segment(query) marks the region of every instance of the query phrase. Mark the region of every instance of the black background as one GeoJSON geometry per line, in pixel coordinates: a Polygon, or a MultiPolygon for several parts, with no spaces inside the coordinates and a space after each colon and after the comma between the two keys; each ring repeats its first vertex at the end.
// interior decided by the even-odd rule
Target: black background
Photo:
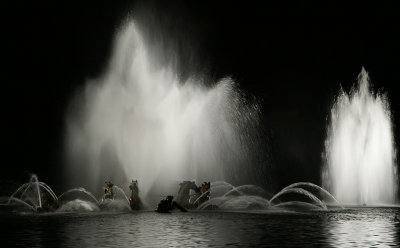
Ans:
{"type": "Polygon", "coordinates": [[[355,82],[363,65],[369,73],[375,90],[386,92],[391,104],[395,139],[399,143],[400,104],[397,90],[400,48],[398,8],[390,4],[350,5],[331,4],[315,5],[302,2],[276,4],[221,1],[217,3],[198,1],[108,1],[82,2],[69,1],[65,3],[21,2],[2,6],[2,54],[1,129],[2,179],[21,181],[27,180],[29,173],[35,173],[59,193],[66,179],[63,170],[65,115],[71,99],[87,79],[96,77],[102,72],[110,55],[114,32],[130,13],[152,37],[164,37],[180,56],[178,65],[183,78],[197,71],[205,71],[215,80],[228,75],[233,77],[249,98],[256,98],[262,109],[262,133],[265,140],[265,152],[269,153],[267,163],[272,167],[271,174],[275,182],[274,187],[282,187],[294,181],[311,181],[320,185],[321,155],[324,143],[330,108],[341,85],[347,92],[355,82]]]}

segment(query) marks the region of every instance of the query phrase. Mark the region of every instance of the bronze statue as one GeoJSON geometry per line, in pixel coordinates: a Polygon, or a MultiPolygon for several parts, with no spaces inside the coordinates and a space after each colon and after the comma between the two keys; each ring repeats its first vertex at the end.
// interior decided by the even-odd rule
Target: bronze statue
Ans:
{"type": "Polygon", "coordinates": [[[105,184],[104,190],[103,201],[106,199],[112,199],[112,200],[114,199],[114,195],[112,187],[115,185],[110,181],[106,181],[105,184]]]}
{"type": "Polygon", "coordinates": [[[195,183],[194,181],[184,181],[178,185],[180,186],[178,193],[177,199],[176,201],[184,207],[189,208],[191,207],[189,202],[193,202],[193,196],[197,195],[199,193],[199,189],[195,183]],[[190,193],[191,189],[193,193],[191,195],[190,193]]]}
{"type": "Polygon", "coordinates": [[[210,189],[211,185],[210,182],[205,182],[200,186],[198,188],[194,181],[185,181],[179,184],[180,188],[178,192],[177,202],[181,205],[186,208],[196,208],[206,201],[208,201],[210,197],[210,189]],[[191,189],[195,193],[191,194],[189,193],[191,189]]]}
{"type": "Polygon", "coordinates": [[[169,213],[176,208],[182,211],[183,212],[187,212],[187,210],[176,202],[174,200],[173,202],[173,197],[174,196],[170,195],[165,198],[167,199],[160,200],[160,201],[157,205],[155,211],[161,213],[169,213]]]}
{"type": "Polygon", "coordinates": [[[140,210],[142,207],[142,203],[140,197],[139,199],[139,194],[138,181],[133,179],[129,187],[131,191],[131,195],[129,199],[130,206],[132,210],[140,210]]]}

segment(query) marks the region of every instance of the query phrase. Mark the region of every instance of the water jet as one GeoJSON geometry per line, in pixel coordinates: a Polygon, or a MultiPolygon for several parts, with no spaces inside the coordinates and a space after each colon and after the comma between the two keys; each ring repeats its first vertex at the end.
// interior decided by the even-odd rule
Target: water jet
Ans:
{"type": "MultiPolygon", "coordinates": [[[[172,190],[175,182],[187,177],[199,181],[223,180],[232,175],[243,174],[251,160],[250,154],[256,147],[250,147],[258,120],[259,110],[257,104],[247,102],[233,80],[227,77],[210,84],[205,75],[194,75],[182,81],[171,64],[160,65],[157,55],[152,53],[154,44],[150,45],[143,36],[136,22],[131,20],[127,22],[117,35],[114,50],[109,64],[104,73],[97,79],[88,81],[85,87],[73,102],[71,110],[68,115],[66,148],[69,176],[73,181],[85,181],[87,187],[92,191],[99,188],[105,177],[117,182],[127,178],[137,178],[141,183],[141,193],[146,201],[146,195],[168,195],[172,190]],[[117,175],[123,175],[114,180],[117,175]]],[[[167,54],[172,58],[179,54],[167,54]]]]}
{"type": "Polygon", "coordinates": [[[341,89],[331,111],[324,152],[325,163],[322,174],[323,186],[329,190],[341,203],[355,205],[371,205],[392,204],[396,203],[397,183],[396,166],[395,162],[396,156],[392,127],[392,120],[387,95],[380,93],[374,93],[371,88],[368,74],[363,68],[358,77],[357,83],[348,94],[341,89]]]}

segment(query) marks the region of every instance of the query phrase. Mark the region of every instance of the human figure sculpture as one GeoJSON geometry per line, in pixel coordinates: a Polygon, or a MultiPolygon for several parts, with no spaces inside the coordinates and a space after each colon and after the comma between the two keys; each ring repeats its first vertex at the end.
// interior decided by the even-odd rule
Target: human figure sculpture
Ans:
{"type": "Polygon", "coordinates": [[[174,200],[173,202],[173,197],[174,196],[170,195],[165,198],[166,199],[160,200],[160,201],[157,205],[155,211],[161,213],[169,213],[176,208],[182,211],[183,212],[187,212],[187,210],[176,202],[174,200]]]}
{"type": "Polygon", "coordinates": [[[114,197],[113,188],[111,188],[115,185],[110,181],[106,181],[105,184],[104,190],[103,201],[106,199],[114,199],[114,197]]]}

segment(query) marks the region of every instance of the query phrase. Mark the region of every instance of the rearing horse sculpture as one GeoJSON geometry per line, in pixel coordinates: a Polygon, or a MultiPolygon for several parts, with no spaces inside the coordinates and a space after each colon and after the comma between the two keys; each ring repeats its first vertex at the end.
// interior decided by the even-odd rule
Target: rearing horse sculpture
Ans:
{"type": "Polygon", "coordinates": [[[183,182],[179,184],[180,188],[178,192],[178,196],[176,202],[180,204],[182,206],[186,208],[195,208],[202,204],[204,202],[208,200],[209,200],[210,192],[210,182],[205,182],[199,187],[192,181],[183,181],[183,182]],[[190,195],[190,190],[194,190],[194,194],[190,195]]]}
{"type": "Polygon", "coordinates": [[[133,179],[129,187],[131,191],[131,195],[129,199],[129,203],[132,210],[140,210],[142,207],[142,203],[140,197],[139,199],[139,194],[138,181],[133,179]]]}
{"type": "Polygon", "coordinates": [[[194,181],[184,181],[178,185],[180,185],[180,187],[178,193],[178,195],[176,201],[177,202],[181,205],[186,208],[190,208],[190,200],[193,195],[190,195],[190,190],[193,190],[195,193],[196,194],[200,191],[194,181]]]}

